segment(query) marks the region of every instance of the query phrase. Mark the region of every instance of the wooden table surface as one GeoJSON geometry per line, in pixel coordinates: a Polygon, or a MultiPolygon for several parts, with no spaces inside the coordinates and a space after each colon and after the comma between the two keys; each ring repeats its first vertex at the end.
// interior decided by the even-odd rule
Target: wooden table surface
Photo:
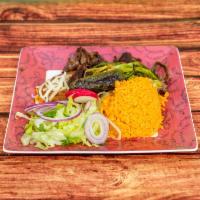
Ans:
{"type": "Polygon", "coordinates": [[[1,0],[0,5],[0,199],[104,199],[132,199],[136,200],[145,199],[155,200],[172,199],[180,200],[193,199],[200,199],[200,151],[190,154],[123,155],[64,156],[19,156],[7,155],[2,152],[2,147],[6,124],[8,118],[12,92],[16,74],[16,68],[20,49],[25,46],[34,45],[48,45],[53,44],[66,45],[175,45],[180,49],[183,68],[195,126],[198,138],[200,141],[200,0],[167,0],[163,1],[155,0],[117,0],[111,1],[101,0],[97,1],[87,0],[54,0],[11,1],[1,0]]]}

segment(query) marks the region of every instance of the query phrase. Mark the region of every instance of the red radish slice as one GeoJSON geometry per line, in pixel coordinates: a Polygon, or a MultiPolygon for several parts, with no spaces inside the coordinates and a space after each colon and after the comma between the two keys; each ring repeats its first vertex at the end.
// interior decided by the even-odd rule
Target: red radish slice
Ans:
{"type": "Polygon", "coordinates": [[[73,89],[75,90],[70,90],[66,93],[66,97],[72,96],[72,98],[73,98],[75,102],[80,103],[86,103],[91,100],[95,100],[98,99],[98,95],[94,92],[86,89],[73,89]]]}
{"type": "Polygon", "coordinates": [[[78,95],[79,93],[79,95],[88,96],[93,96],[97,98],[98,96],[96,93],[90,90],[78,88],[79,89],[75,89],[67,91],[66,96],[67,97],[72,96],[76,94],[78,95]]]}
{"type": "Polygon", "coordinates": [[[75,89],[67,91],[65,95],[66,97],[73,96],[76,94],[80,94],[84,92],[82,91],[85,89],[75,89]]]}
{"type": "Polygon", "coordinates": [[[79,92],[75,89],[76,90],[68,90],[65,95],[67,97],[69,97],[74,95],[79,92]]]}

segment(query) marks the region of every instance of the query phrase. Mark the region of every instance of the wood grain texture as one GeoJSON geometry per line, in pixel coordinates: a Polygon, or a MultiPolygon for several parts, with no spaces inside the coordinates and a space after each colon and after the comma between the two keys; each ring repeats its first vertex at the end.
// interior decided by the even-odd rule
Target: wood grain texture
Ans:
{"type": "Polygon", "coordinates": [[[161,20],[166,19],[170,20],[183,19],[194,19],[199,18],[200,9],[199,0],[192,0],[188,1],[184,0],[178,0],[174,1],[170,0],[160,1],[155,1],[151,0],[149,1],[145,0],[139,1],[140,0],[133,1],[129,0],[109,1],[102,0],[98,1],[83,1],[85,0],[77,1],[44,1],[35,3],[35,1],[31,2],[20,2],[13,1],[9,2],[4,0],[0,4],[0,21],[42,21],[63,21],[67,22],[72,21],[118,21],[116,22],[133,21],[161,20]]]}
{"type": "Polygon", "coordinates": [[[1,199],[45,199],[104,199],[135,199],[139,200],[148,199],[152,200],[175,199],[187,200],[190,199],[199,199],[199,183],[200,173],[199,158],[190,154],[189,159],[179,155],[172,156],[160,155],[146,155],[136,156],[131,156],[64,156],[23,156],[7,157],[9,156],[0,157],[0,187],[4,187],[0,192],[1,199]]]}
{"type": "Polygon", "coordinates": [[[8,114],[0,114],[0,155],[4,154],[3,153],[3,142],[6,130],[6,127],[8,119],[8,114]]]}
{"type": "MultiPolygon", "coordinates": [[[[180,52],[182,65],[183,65],[184,75],[187,76],[200,76],[200,50],[195,50],[193,51],[182,51],[180,52]]],[[[6,77],[7,78],[15,77],[16,75],[16,71],[18,60],[19,54],[0,54],[0,78],[6,77]]]]}
{"type": "Polygon", "coordinates": [[[200,95],[199,97],[200,93],[200,79],[193,78],[189,78],[185,80],[187,89],[190,102],[191,106],[191,109],[194,110],[199,110],[200,106],[200,95]]]}
{"type": "Polygon", "coordinates": [[[0,78],[0,112],[6,113],[4,112],[9,112],[10,108],[11,101],[12,97],[13,89],[15,78],[0,78]]]}
{"type": "MultiPolygon", "coordinates": [[[[195,128],[197,136],[198,144],[200,144],[200,112],[192,112],[192,116],[195,128]]],[[[200,152],[200,150],[197,151],[200,152]]]]}
{"type": "Polygon", "coordinates": [[[16,72],[18,60],[19,55],[17,54],[0,54],[0,78],[14,77],[16,76],[16,72]]]}
{"type": "MultiPolygon", "coordinates": [[[[0,113],[3,112],[9,112],[12,95],[13,87],[15,79],[16,78],[0,78],[0,113]]],[[[192,110],[200,110],[200,92],[199,94],[200,86],[200,78],[186,78],[186,85],[188,93],[191,106],[192,110]]]]}
{"type": "Polygon", "coordinates": [[[184,75],[189,76],[200,76],[200,51],[190,51],[188,52],[182,51],[180,52],[181,58],[181,62],[183,67],[184,75]]]}
{"type": "Polygon", "coordinates": [[[8,23],[0,24],[0,52],[19,52],[19,49],[25,46],[34,45],[105,45],[175,45],[181,48],[196,48],[200,47],[200,21],[187,21],[183,22],[176,22],[172,23],[168,22],[146,23],[119,23],[121,24],[113,23],[48,23],[50,24],[42,23],[35,24],[29,23],[14,23],[16,24],[8,23]]]}

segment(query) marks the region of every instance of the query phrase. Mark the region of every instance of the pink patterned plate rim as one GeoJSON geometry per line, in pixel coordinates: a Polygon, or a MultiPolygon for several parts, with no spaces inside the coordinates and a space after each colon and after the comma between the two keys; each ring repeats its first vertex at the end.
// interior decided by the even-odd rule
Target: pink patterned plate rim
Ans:
{"type": "Polygon", "coordinates": [[[7,153],[24,154],[108,154],[153,153],[180,152],[192,152],[198,150],[198,144],[191,113],[190,106],[184,80],[183,72],[178,49],[172,46],[95,46],[86,46],[85,48],[89,51],[97,51],[106,59],[110,61],[112,60],[114,56],[118,56],[122,53],[126,51],[130,52],[133,56],[141,59],[143,63],[149,67],[153,65],[154,62],[159,61],[167,65],[169,69],[170,76],[169,91],[169,97],[165,113],[164,128],[160,130],[157,137],[142,138],[124,139],[117,141],[110,139],[109,138],[105,145],[98,147],[90,147],[79,145],[72,145],[65,147],[56,147],[46,150],[47,151],[37,149],[33,146],[22,146],[20,139],[23,132],[23,128],[26,121],[23,119],[15,119],[15,114],[17,111],[22,112],[27,105],[34,104],[30,94],[33,94],[35,86],[39,85],[44,81],[47,70],[58,70],[63,69],[67,61],[68,57],[72,55],[78,46],[29,46],[31,47],[26,47],[21,50],[18,65],[17,74],[10,111],[10,113],[4,140],[3,151],[7,153]]]}

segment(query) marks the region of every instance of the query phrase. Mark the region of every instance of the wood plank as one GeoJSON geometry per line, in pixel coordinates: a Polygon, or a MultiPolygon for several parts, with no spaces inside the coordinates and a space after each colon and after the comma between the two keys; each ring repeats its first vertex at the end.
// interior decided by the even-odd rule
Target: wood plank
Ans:
{"type": "Polygon", "coordinates": [[[0,112],[6,113],[4,112],[9,112],[10,108],[11,101],[12,97],[13,89],[15,78],[0,78],[0,112]]]}
{"type": "Polygon", "coordinates": [[[194,110],[200,110],[200,91],[199,93],[200,89],[200,80],[199,78],[195,79],[197,78],[187,78],[185,82],[186,82],[187,91],[188,91],[189,100],[191,105],[191,109],[194,110]]]}
{"type": "Polygon", "coordinates": [[[3,152],[3,142],[6,130],[6,127],[8,119],[8,114],[2,114],[4,115],[0,114],[0,156],[3,152]]]}
{"type": "MultiPolygon", "coordinates": [[[[12,96],[13,87],[15,79],[16,78],[0,78],[0,113],[3,112],[9,112],[10,105],[12,96]]],[[[196,110],[200,110],[200,92],[199,94],[200,86],[200,78],[186,78],[186,84],[188,92],[190,102],[192,110],[194,111],[196,110]]]]}
{"type": "Polygon", "coordinates": [[[181,62],[183,67],[184,75],[189,76],[200,76],[200,51],[196,50],[198,51],[182,51],[180,52],[181,58],[181,62]]]}
{"type": "Polygon", "coordinates": [[[146,199],[156,200],[165,199],[179,199],[183,200],[190,199],[199,199],[200,167],[200,159],[192,159],[193,155],[189,155],[189,159],[185,159],[182,155],[171,156],[161,155],[139,155],[137,156],[16,156],[6,156],[0,157],[0,193],[1,199],[52,199],[115,199],[135,199],[139,200],[146,199]]]}
{"type": "Polygon", "coordinates": [[[138,0],[133,1],[129,0],[123,1],[125,0],[111,1],[102,0],[94,1],[90,0],[72,1],[55,1],[57,0],[49,1],[29,1],[28,3],[24,1],[7,1],[3,0],[0,4],[0,21],[38,21],[42,20],[55,21],[67,21],[65,22],[74,21],[132,21],[157,20],[170,19],[172,20],[186,18],[184,19],[199,18],[200,9],[199,0],[192,0],[188,1],[184,0],[175,0],[177,1],[168,0],[156,2],[152,0],[147,1],[147,0],[140,1],[138,0]]]}
{"type": "Polygon", "coordinates": [[[18,59],[19,55],[17,54],[0,54],[0,78],[15,77],[16,75],[16,71],[18,59]]]}
{"type": "Polygon", "coordinates": [[[146,23],[122,23],[120,24],[112,23],[51,23],[47,24],[43,23],[34,24],[30,23],[25,23],[21,24],[19,23],[11,24],[13,23],[0,24],[0,52],[19,52],[19,49],[25,46],[34,45],[105,45],[175,45],[181,48],[187,48],[192,49],[200,47],[200,21],[186,21],[184,22],[176,22],[172,23],[168,22],[146,23]]]}
{"type": "Polygon", "coordinates": [[[6,113],[4,112],[9,112],[10,108],[11,101],[12,97],[13,90],[15,79],[13,78],[3,78],[1,79],[0,77],[0,112],[6,113]]]}
{"type": "MultiPolygon", "coordinates": [[[[192,115],[195,128],[198,141],[198,144],[200,144],[200,112],[192,112],[192,115]]],[[[200,153],[200,150],[197,151],[200,153]]]]}
{"type": "MultiPolygon", "coordinates": [[[[196,50],[194,51],[182,51],[180,52],[182,65],[183,65],[184,75],[189,76],[200,76],[200,50],[196,50]]],[[[16,75],[16,70],[19,54],[0,54],[0,78],[6,78],[15,77],[16,75]]]]}

